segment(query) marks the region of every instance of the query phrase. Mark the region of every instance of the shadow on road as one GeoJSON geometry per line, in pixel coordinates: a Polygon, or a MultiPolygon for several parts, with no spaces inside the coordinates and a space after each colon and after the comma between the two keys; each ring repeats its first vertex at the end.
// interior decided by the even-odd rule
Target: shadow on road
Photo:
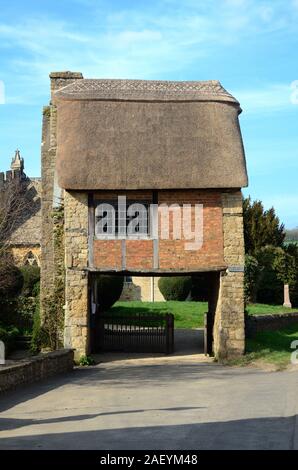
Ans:
{"type": "MultiPolygon", "coordinates": [[[[172,425],[137,427],[129,427],[118,429],[109,429],[80,432],[70,432],[21,436],[14,438],[1,438],[0,449],[98,449],[110,450],[117,449],[142,449],[146,450],[153,449],[161,450],[184,449],[191,449],[195,450],[208,449],[260,449],[264,450],[271,449],[295,449],[295,443],[293,439],[296,416],[291,417],[279,417],[235,420],[235,421],[200,423],[180,425],[172,425]]],[[[76,419],[83,419],[77,415],[76,419]]]]}

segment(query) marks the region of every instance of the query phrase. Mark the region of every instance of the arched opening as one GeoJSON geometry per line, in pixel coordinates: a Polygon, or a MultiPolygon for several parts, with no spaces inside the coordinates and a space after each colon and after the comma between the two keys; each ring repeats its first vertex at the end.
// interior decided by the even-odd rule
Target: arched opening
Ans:
{"type": "Polygon", "coordinates": [[[24,258],[24,260],[23,264],[28,266],[39,266],[39,260],[37,256],[31,251],[29,251],[24,258]]]}

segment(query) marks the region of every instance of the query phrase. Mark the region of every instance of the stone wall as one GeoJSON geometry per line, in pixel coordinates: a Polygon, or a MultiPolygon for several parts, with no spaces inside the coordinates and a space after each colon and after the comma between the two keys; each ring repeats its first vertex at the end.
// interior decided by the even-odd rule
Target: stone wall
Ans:
{"type": "Polygon", "coordinates": [[[88,195],[85,193],[67,192],[66,190],[64,202],[65,206],[64,212],[65,228],[65,254],[66,276],[66,293],[64,343],[66,347],[75,349],[75,357],[77,358],[89,352],[89,334],[88,327],[89,323],[88,312],[88,275],[86,271],[88,264],[88,195]]]}
{"type": "Polygon", "coordinates": [[[246,316],[245,329],[246,337],[253,337],[259,332],[270,331],[274,331],[296,325],[298,328],[298,312],[293,312],[289,313],[261,315],[254,315],[246,316]]]}
{"type": "Polygon", "coordinates": [[[119,300],[122,301],[137,301],[149,302],[153,301],[157,302],[165,300],[162,294],[159,289],[158,284],[159,277],[151,277],[132,276],[132,282],[125,282],[121,296],[119,300]]]}
{"type": "Polygon", "coordinates": [[[216,357],[221,358],[231,357],[243,354],[245,345],[244,324],[244,245],[242,194],[238,191],[223,193],[222,197],[223,217],[224,253],[224,260],[228,267],[226,271],[221,272],[219,292],[215,315],[214,328],[214,352],[216,357]]]}
{"type": "Polygon", "coordinates": [[[17,386],[39,381],[60,373],[64,373],[72,370],[74,362],[73,350],[59,350],[57,351],[48,353],[25,360],[15,364],[6,363],[6,365],[0,365],[0,392],[11,390],[17,387],[17,386]]]}
{"type": "MultiPolygon", "coordinates": [[[[46,319],[49,302],[48,298],[55,298],[55,276],[57,272],[57,266],[61,266],[61,254],[55,243],[55,221],[53,215],[53,209],[63,205],[64,193],[58,188],[55,169],[57,146],[57,110],[55,105],[51,101],[49,106],[44,107],[43,112],[42,138],[41,151],[41,162],[42,184],[41,197],[42,201],[41,206],[42,221],[41,240],[41,313],[42,323],[46,319]]],[[[83,78],[81,74],[66,72],[55,73],[50,75],[52,98],[54,91],[78,79],[83,78]]]]}
{"type": "Polygon", "coordinates": [[[54,175],[56,148],[54,144],[54,132],[56,117],[56,113],[53,106],[46,106],[43,111],[42,143],[41,152],[42,193],[41,191],[42,199],[41,207],[42,215],[41,244],[41,292],[40,296],[41,302],[41,312],[42,318],[45,314],[46,306],[46,298],[52,290],[54,285],[54,245],[53,236],[54,224],[52,216],[53,206],[53,197],[54,175]]]}

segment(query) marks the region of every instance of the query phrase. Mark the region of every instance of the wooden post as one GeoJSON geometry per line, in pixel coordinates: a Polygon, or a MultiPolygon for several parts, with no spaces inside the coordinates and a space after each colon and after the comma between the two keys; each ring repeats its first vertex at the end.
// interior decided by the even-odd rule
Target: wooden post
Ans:
{"type": "Polygon", "coordinates": [[[207,356],[208,352],[207,354],[208,348],[207,349],[208,338],[207,330],[208,326],[208,314],[206,311],[204,314],[204,355],[207,356]]]}
{"type": "Polygon", "coordinates": [[[166,317],[166,354],[170,354],[173,352],[174,340],[174,318],[173,314],[167,314],[166,317]]]}
{"type": "Polygon", "coordinates": [[[212,313],[207,311],[204,315],[204,353],[207,357],[207,355],[212,355],[213,332],[213,322],[212,313]]]}

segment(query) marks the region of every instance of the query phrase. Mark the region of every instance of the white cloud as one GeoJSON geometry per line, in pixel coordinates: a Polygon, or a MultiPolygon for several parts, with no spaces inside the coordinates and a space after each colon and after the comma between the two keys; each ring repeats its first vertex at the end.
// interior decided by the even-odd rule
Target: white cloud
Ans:
{"type": "MultiPolygon", "coordinates": [[[[177,76],[190,65],[196,64],[199,68],[200,60],[248,39],[283,28],[288,31],[297,22],[292,22],[289,7],[284,7],[281,11],[281,0],[275,2],[250,0],[228,0],[220,2],[211,0],[202,3],[195,0],[184,0],[183,5],[177,0],[167,0],[146,12],[136,6],[128,10],[120,10],[112,15],[106,3],[89,0],[77,0],[77,4],[87,2],[90,12],[94,6],[94,14],[90,22],[75,23],[59,21],[45,17],[23,18],[13,24],[0,24],[0,47],[7,58],[9,47],[12,53],[3,67],[13,80],[7,91],[9,102],[17,102],[18,95],[31,102],[38,98],[41,86],[45,85],[49,71],[66,69],[81,70],[87,77],[132,78],[167,78],[174,72],[177,76]],[[26,83],[31,84],[30,90],[22,88],[26,83]]],[[[274,88],[267,90],[239,92],[239,98],[248,110],[258,110],[263,106],[267,109],[279,108],[288,101],[287,92],[282,88],[274,88]]]]}
{"type": "Polygon", "coordinates": [[[232,91],[232,94],[237,98],[240,103],[242,108],[245,113],[264,113],[280,111],[280,110],[292,107],[291,98],[292,91],[290,82],[289,84],[270,84],[265,87],[263,86],[257,89],[245,90],[240,90],[242,89],[232,91]]]}

